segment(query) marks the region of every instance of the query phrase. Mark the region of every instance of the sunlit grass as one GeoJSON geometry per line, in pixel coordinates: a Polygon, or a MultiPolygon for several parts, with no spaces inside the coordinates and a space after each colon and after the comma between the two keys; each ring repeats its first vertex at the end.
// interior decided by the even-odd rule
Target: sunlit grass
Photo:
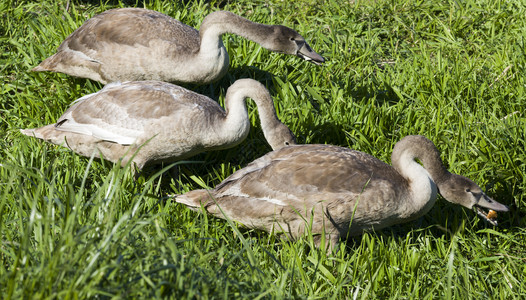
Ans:
{"type": "Polygon", "coordinates": [[[525,86],[526,5],[521,1],[312,1],[247,1],[223,2],[130,1],[101,3],[97,1],[7,1],[0,2],[0,134],[0,293],[3,298],[176,298],[241,298],[418,299],[423,298],[494,299],[522,299],[526,297],[526,215],[525,86]],[[346,241],[332,255],[313,247],[312,236],[288,243],[262,232],[238,228],[234,224],[194,212],[174,203],[167,195],[215,185],[244,165],[270,151],[261,132],[255,104],[249,104],[252,129],[246,141],[232,149],[201,154],[181,166],[178,178],[160,168],[148,169],[135,180],[130,169],[75,155],[71,151],[22,136],[18,129],[53,124],[74,99],[101,89],[102,84],[57,73],[33,73],[29,70],[54,52],[64,38],[88,18],[109,8],[130,5],[158,10],[198,28],[204,16],[217,9],[227,9],[258,22],[293,26],[327,62],[321,68],[295,57],[270,52],[233,34],[223,37],[231,58],[231,70],[224,78],[210,86],[188,86],[223,103],[225,91],[236,79],[248,77],[262,81],[272,93],[280,119],[290,127],[301,143],[325,143],[345,146],[369,153],[388,163],[394,144],[407,134],[423,134],[435,142],[451,171],[472,178],[494,198],[512,207],[510,213],[499,214],[499,228],[489,227],[472,212],[440,200],[427,215],[414,222],[346,241]]]}

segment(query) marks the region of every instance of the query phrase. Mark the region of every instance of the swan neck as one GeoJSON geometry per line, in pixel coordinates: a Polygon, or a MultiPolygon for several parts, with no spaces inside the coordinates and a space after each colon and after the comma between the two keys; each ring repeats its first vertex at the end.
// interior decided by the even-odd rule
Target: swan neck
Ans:
{"type": "Polygon", "coordinates": [[[406,179],[409,185],[409,197],[413,203],[411,211],[406,212],[409,219],[414,219],[428,212],[434,204],[438,191],[438,185],[448,177],[449,173],[443,164],[437,149],[431,141],[421,136],[410,136],[397,143],[391,157],[393,167],[397,170],[400,175],[406,179]],[[418,163],[418,159],[422,164],[418,163]]]}
{"type": "Polygon", "coordinates": [[[275,124],[281,123],[277,117],[273,101],[268,91],[260,84],[257,83],[253,85],[245,87],[241,87],[235,84],[228,89],[225,101],[225,109],[227,113],[227,118],[240,119],[237,115],[246,115],[247,121],[248,123],[248,114],[246,106],[246,99],[251,98],[256,104],[262,128],[265,135],[269,130],[277,125],[275,124]]]}
{"type": "Polygon", "coordinates": [[[238,136],[242,133],[246,136],[248,133],[250,125],[245,99],[250,98],[257,104],[259,117],[263,133],[267,141],[273,146],[275,140],[273,131],[280,126],[284,126],[277,117],[273,101],[267,89],[260,83],[256,81],[248,79],[242,79],[235,82],[227,91],[225,100],[226,120],[225,125],[228,127],[224,130],[230,130],[227,128],[240,128],[238,136]]]}
{"type": "Polygon", "coordinates": [[[253,22],[230,12],[224,11],[216,11],[205,17],[199,31],[202,45],[205,44],[209,44],[209,41],[214,41],[214,43],[218,43],[224,33],[230,33],[238,35],[262,45],[265,43],[265,37],[269,35],[272,31],[272,26],[253,22]]]}
{"type": "Polygon", "coordinates": [[[417,174],[419,176],[425,172],[433,181],[439,183],[446,179],[450,174],[441,160],[439,151],[431,141],[423,137],[417,136],[408,136],[398,143],[396,145],[391,157],[393,166],[400,174],[404,174],[409,178],[413,177],[417,174]],[[423,164],[421,165],[416,161],[417,159],[423,164]]]}

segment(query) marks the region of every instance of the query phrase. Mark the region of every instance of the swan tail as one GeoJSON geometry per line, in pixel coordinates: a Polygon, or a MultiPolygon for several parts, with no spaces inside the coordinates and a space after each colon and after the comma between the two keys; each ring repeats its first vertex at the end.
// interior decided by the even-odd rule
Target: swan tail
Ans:
{"type": "Polygon", "coordinates": [[[57,137],[57,131],[55,128],[55,124],[50,124],[52,125],[47,125],[39,128],[25,129],[21,129],[20,131],[22,134],[44,140],[52,140],[57,137]]]}

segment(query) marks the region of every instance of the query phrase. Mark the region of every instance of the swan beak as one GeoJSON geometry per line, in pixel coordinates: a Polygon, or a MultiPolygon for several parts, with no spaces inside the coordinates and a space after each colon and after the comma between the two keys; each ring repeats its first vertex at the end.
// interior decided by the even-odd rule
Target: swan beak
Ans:
{"type": "Polygon", "coordinates": [[[509,210],[508,206],[502,204],[494,200],[488,196],[484,194],[480,199],[477,204],[474,205],[477,211],[477,214],[483,219],[494,226],[498,225],[496,216],[497,216],[496,212],[508,212],[509,210]],[[487,213],[483,208],[491,209],[487,213]]]}
{"type": "Polygon", "coordinates": [[[303,60],[309,61],[317,65],[321,65],[325,60],[322,56],[318,54],[314,51],[310,47],[305,41],[298,50],[296,54],[299,57],[305,59],[303,60]]]}

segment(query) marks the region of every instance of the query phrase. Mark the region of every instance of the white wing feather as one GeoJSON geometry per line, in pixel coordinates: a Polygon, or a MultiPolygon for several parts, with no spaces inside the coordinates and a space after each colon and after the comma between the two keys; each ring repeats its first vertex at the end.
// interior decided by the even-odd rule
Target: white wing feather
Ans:
{"type": "Polygon", "coordinates": [[[121,128],[120,130],[111,129],[109,130],[98,126],[93,124],[80,124],[70,120],[67,121],[56,128],[58,130],[71,132],[81,134],[92,136],[102,140],[113,142],[123,145],[129,145],[134,143],[137,139],[143,132],[138,130],[134,130],[121,128]]]}

